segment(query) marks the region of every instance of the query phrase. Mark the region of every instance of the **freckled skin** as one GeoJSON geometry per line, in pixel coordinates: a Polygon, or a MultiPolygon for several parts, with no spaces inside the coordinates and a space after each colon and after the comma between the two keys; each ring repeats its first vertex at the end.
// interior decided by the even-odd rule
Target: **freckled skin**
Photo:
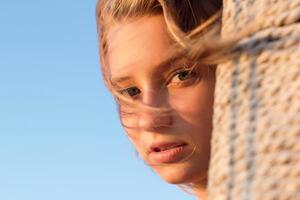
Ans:
{"type": "MultiPolygon", "coordinates": [[[[214,70],[209,70],[208,66],[202,66],[198,72],[201,76],[201,80],[194,83],[181,86],[172,83],[165,85],[160,80],[166,77],[157,72],[156,66],[170,56],[168,49],[172,49],[172,44],[168,34],[166,25],[162,16],[158,15],[118,23],[111,28],[108,35],[109,52],[107,58],[109,66],[109,70],[112,77],[123,76],[123,75],[131,77],[120,84],[123,88],[134,86],[138,88],[142,92],[138,96],[138,100],[150,106],[158,106],[167,105],[172,108],[172,113],[164,118],[156,120],[155,128],[153,125],[153,116],[146,113],[140,113],[139,129],[135,129],[125,128],[126,133],[143,159],[166,181],[174,184],[193,183],[198,184],[207,173],[210,151],[210,143],[212,126],[213,101],[215,78],[214,70]],[[146,147],[157,141],[183,141],[188,144],[186,148],[186,156],[190,155],[196,146],[195,152],[187,159],[182,162],[177,162],[169,164],[162,164],[152,163],[146,147]]],[[[173,80],[178,82],[178,78],[173,80]]]]}

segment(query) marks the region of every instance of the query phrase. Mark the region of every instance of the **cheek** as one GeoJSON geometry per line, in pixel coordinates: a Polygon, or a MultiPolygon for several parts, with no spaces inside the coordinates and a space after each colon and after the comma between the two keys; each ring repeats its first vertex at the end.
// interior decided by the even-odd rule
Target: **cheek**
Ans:
{"type": "Polygon", "coordinates": [[[137,130],[130,128],[124,128],[125,133],[128,137],[128,138],[138,151],[139,151],[140,148],[144,146],[142,141],[141,139],[141,135],[137,130]]]}
{"type": "Polygon", "coordinates": [[[208,82],[209,83],[203,83],[191,88],[186,88],[183,92],[183,96],[179,98],[174,98],[173,102],[172,100],[172,105],[180,116],[188,122],[194,124],[202,124],[203,121],[211,123],[210,122],[209,120],[211,120],[213,111],[213,104],[214,86],[208,82]]]}

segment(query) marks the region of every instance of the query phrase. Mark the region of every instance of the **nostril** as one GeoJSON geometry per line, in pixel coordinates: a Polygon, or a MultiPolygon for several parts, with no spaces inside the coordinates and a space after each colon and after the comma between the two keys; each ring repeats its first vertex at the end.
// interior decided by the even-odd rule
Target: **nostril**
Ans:
{"type": "Polygon", "coordinates": [[[139,126],[142,130],[151,131],[155,130],[159,128],[164,128],[169,127],[173,124],[172,117],[170,114],[164,115],[166,114],[160,115],[158,115],[154,113],[142,113],[140,116],[138,124],[139,124],[139,126]]]}
{"type": "Polygon", "coordinates": [[[163,116],[159,116],[155,117],[154,122],[155,125],[159,127],[161,126],[162,127],[167,127],[172,125],[172,117],[170,115],[167,115],[163,116]]]}

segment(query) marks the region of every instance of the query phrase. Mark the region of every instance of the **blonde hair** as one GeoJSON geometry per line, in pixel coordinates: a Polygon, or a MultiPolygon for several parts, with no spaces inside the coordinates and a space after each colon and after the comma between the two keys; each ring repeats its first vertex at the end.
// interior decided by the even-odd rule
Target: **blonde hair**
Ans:
{"type": "MultiPolygon", "coordinates": [[[[189,45],[188,41],[201,33],[203,33],[206,28],[218,20],[219,15],[217,15],[222,5],[222,0],[198,1],[200,0],[175,0],[171,1],[157,0],[99,0],[96,9],[96,15],[98,35],[100,45],[99,49],[103,78],[106,85],[115,95],[122,99],[122,97],[115,93],[112,89],[112,87],[107,69],[108,69],[106,59],[108,49],[107,38],[107,34],[111,26],[116,23],[126,20],[130,20],[146,16],[163,15],[167,24],[170,35],[181,47],[186,47],[179,50],[181,51],[185,51],[189,45]]],[[[200,56],[193,56],[196,57],[200,56]]]]}

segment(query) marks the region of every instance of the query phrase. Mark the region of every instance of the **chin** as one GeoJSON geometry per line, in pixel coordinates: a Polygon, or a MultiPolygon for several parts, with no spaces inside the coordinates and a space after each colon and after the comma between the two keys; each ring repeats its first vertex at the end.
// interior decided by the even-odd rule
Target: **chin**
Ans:
{"type": "Polygon", "coordinates": [[[200,179],[199,178],[204,176],[206,173],[206,171],[204,172],[198,168],[193,167],[186,163],[180,163],[176,164],[173,164],[161,166],[156,167],[156,169],[154,169],[159,176],[165,181],[170,184],[186,184],[196,182],[200,179]]]}

